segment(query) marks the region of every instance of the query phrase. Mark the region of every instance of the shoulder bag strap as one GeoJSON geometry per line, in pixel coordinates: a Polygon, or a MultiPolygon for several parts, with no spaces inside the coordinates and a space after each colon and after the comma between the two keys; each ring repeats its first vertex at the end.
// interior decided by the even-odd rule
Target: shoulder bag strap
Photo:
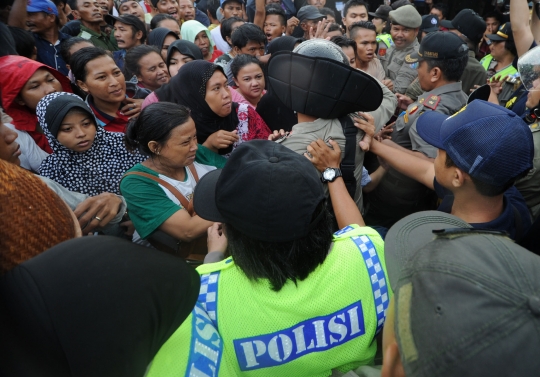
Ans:
{"type": "Polygon", "coordinates": [[[198,174],[194,165],[195,164],[192,164],[188,166],[188,167],[194,178],[196,183],[198,183],[199,179],[198,174]]]}
{"type": "Polygon", "coordinates": [[[346,139],[344,157],[340,166],[344,182],[351,197],[354,199],[357,187],[357,183],[354,175],[355,169],[355,157],[357,145],[356,144],[356,137],[358,130],[354,125],[350,116],[346,115],[346,116],[339,118],[339,120],[342,126],[344,135],[346,139]]]}
{"type": "MultiPolygon", "coordinates": [[[[189,203],[187,199],[183,196],[179,190],[169,183],[153,175],[147,173],[141,172],[127,172],[123,178],[129,175],[137,175],[145,177],[157,182],[169,190],[180,202],[185,209],[188,210],[189,203]]],[[[195,180],[198,181],[198,176],[195,180]]],[[[190,168],[191,171],[191,165],[190,168]]]]}

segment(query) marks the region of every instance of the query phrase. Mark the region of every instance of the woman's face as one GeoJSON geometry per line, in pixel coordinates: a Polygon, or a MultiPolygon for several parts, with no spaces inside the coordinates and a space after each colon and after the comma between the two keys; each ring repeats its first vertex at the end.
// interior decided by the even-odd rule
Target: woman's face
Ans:
{"type": "Polygon", "coordinates": [[[181,54],[178,50],[175,50],[172,55],[170,60],[169,71],[171,78],[177,75],[178,72],[181,67],[185,64],[189,62],[194,60],[193,58],[187,55],[185,55],[181,54]]]}
{"type": "Polygon", "coordinates": [[[19,135],[17,133],[3,124],[0,117],[0,159],[16,165],[20,165],[19,157],[21,154],[20,145],[15,141],[19,135]]]}
{"type": "Polygon", "coordinates": [[[227,84],[227,79],[223,73],[219,70],[216,70],[206,85],[206,91],[205,100],[214,113],[221,117],[226,117],[231,113],[232,103],[230,89],[227,84]]]}
{"type": "Polygon", "coordinates": [[[169,46],[178,39],[174,36],[169,34],[165,37],[161,51],[161,55],[163,60],[166,61],[167,57],[167,54],[169,46]]]}
{"type": "Polygon", "coordinates": [[[84,91],[89,94],[96,100],[111,102],[116,103],[120,103],[125,99],[126,93],[126,87],[124,75],[110,56],[101,56],[88,62],[86,66],[86,77],[85,81],[77,80],[78,86],[84,91]]]}
{"type": "Polygon", "coordinates": [[[145,87],[153,91],[159,88],[164,84],[169,83],[170,76],[163,58],[158,54],[154,52],[151,52],[140,59],[138,64],[140,73],[137,76],[138,81],[145,87]]]}
{"type": "Polygon", "coordinates": [[[489,46],[491,55],[492,55],[494,59],[499,59],[505,56],[505,42],[503,41],[492,41],[492,42],[489,46]]]}
{"type": "Polygon", "coordinates": [[[240,69],[237,75],[234,79],[240,93],[250,102],[254,102],[258,103],[258,101],[262,95],[265,85],[265,80],[263,72],[260,66],[254,63],[250,63],[240,69]]]}
{"type": "Polygon", "coordinates": [[[89,150],[92,146],[96,133],[96,125],[93,116],[83,111],[71,111],[64,117],[57,135],[57,139],[62,145],[71,150],[81,153],[89,150]]]}
{"type": "Polygon", "coordinates": [[[153,141],[149,143],[149,150],[160,153],[155,157],[159,159],[161,164],[165,165],[171,168],[181,168],[190,165],[194,162],[197,149],[198,149],[195,124],[193,120],[190,118],[186,123],[179,125],[172,130],[170,137],[163,147],[153,141]]]}
{"type": "Polygon", "coordinates": [[[39,68],[24,85],[19,94],[17,102],[21,105],[25,106],[35,111],[38,103],[42,98],[51,93],[57,92],[61,92],[63,89],[61,84],[49,70],[44,68],[39,68]]]}
{"type": "Polygon", "coordinates": [[[194,43],[196,45],[200,48],[203,56],[205,60],[209,60],[211,58],[210,49],[210,42],[208,37],[206,31],[202,30],[204,31],[199,32],[195,38],[194,43]]]}

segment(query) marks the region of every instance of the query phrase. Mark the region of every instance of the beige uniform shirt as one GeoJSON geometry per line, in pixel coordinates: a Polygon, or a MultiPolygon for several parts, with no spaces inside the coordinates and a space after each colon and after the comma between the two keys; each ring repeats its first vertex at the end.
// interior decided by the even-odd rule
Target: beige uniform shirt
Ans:
{"type": "Polygon", "coordinates": [[[540,123],[534,123],[529,126],[533,136],[534,147],[533,168],[526,176],[515,183],[516,188],[518,189],[524,198],[527,205],[532,215],[534,220],[540,215],[540,123]]]}
{"type": "Polygon", "coordinates": [[[410,54],[418,51],[420,45],[416,38],[413,43],[407,47],[399,50],[392,46],[387,52],[387,58],[386,75],[394,84],[394,92],[404,94],[408,87],[414,80],[417,76],[417,71],[415,65],[412,65],[405,62],[405,57],[410,54]]]}

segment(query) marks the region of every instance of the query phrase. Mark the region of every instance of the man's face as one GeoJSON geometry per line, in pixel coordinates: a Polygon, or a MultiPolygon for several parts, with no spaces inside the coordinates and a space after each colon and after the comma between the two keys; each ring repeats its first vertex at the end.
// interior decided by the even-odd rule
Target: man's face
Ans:
{"type": "Polygon", "coordinates": [[[302,29],[305,33],[310,31],[310,28],[313,28],[313,32],[316,33],[317,31],[319,22],[323,20],[322,17],[321,19],[311,20],[305,20],[300,23],[300,25],[302,29]]]}
{"type": "Polygon", "coordinates": [[[179,0],[178,5],[179,5],[180,17],[182,20],[186,21],[195,19],[195,8],[191,0],[179,0]]]}
{"type": "Polygon", "coordinates": [[[425,91],[429,91],[433,89],[432,77],[431,73],[433,73],[429,70],[429,66],[428,63],[424,60],[417,62],[418,65],[417,70],[418,74],[418,78],[421,89],[425,91]]]}
{"type": "Polygon", "coordinates": [[[376,39],[376,33],[370,29],[356,29],[355,40],[357,44],[357,53],[358,59],[365,63],[371,62],[375,56],[375,52],[377,44],[376,39]]]}
{"type": "Polygon", "coordinates": [[[236,2],[232,1],[229,1],[224,4],[223,5],[221,9],[224,16],[224,20],[232,17],[238,17],[242,18],[243,14],[242,6],[241,3],[236,2]]]}
{"type": "Polygon", "coordinates": [[[376,26],[376,30],[377,34],[380,34],[386,25],[386,21],[383,20],[383,19],[375,17],[375,18],[372,19],[372,23],[376,26]]]}
{"type": "Polygon", "coordinates": [[[101,12],[101,8],[97,0],[78,0],[78,10],[72,10],[73,14],[79,19],[86,22],[93,23],[101,23],[103,20],[103,16],[101,12]]]}
{"type": "Polygon", "coordinates": [[[409,28],[399,25],[392,25],[390,32],[395,45],[397,50],[402,49],[407,47],[414,42],[418,32],[419,28],[413,29],[409,28]]]}
{"type": "Polygon", "coordinates": [[[503,41],[490,41],[492,42],[489,46],[491,55],[492,55],[495,60],[498,60],[502,58],[506,55],[505,42],[503,41]]]}
{"type": "Polygon", "coordinates": [[[312,5],[318,8],[319,9],[324,7],[326,3],[326,0],[307,0],[307,4],[310,5],[312,5]]]}
{"type": "Polygon", "coordinates": [[[102,15],[104,16],[108,14],[109,12],[108,5],[108,1],[106,0],[98,0],[99,5],[101,9],[102,15]]]}
{"type": "Polygon", "coordinates": [[[15,141],[19,135],[17,133],[3,124],[0,117],[0,159],[12,163],[16,165],[20,165],[19,157],[21,154],[20,145],[15,141]]]}
{"type": "Polygon", "coordinates": [[[44,32],[49,30],[55,28],[56,25],[55,20],[55,14],[48,14],[44,12],[28,12],[27,15],[26,25],[31,32],[38,34],[44,33],[44,32]]]}
{"type": "Polygon", "coordinates": [[[540,79],[538,79],[533,82],[533,87],[528,93],[527,99],[526,106],[528,109],[532,109],[540,104],[540,79]]]}
{"type": "Polygon", "coordinates": [[[263,56],[265,51],[265,47],[263,42],[249,41],[242,49],[234,48],[236,49],[238,54],[246,54],[251,55],[257,57],[263,56]]]}
{"type": "Polygon", "coordinates": [[[444,19],[443,16],[442,12],[438,9],[434,8],[432,8],[430,12],[430,14],[435,15],[439,20],[440,21],[444,19]]]}
{"type": "Polygon", "coordinates": [[[179,12],[178,3],[176,0],[159,0],[157,4],[156,3],[156,7],[159,13],[169,14],[170,15],[174,17],[175,19],[180,20],[180,16],[179,12]]]}
{"type": "Polygon", "coordinates": [[[343,17],[342,22],[347,28],[351,25],[356,22],[363,21],[369,21],[368,14],[366,7],[362,5],[359,6],[353,6],[348,9],[347,14],[343,17]]]}
{"type": "Polygon", "coordinates": [[[281,24],[281,17],[277,15],[271,14],[266,16],[263,30],[266,35],[269,43],[273,39],[280,37],[285,31],[285,26],[281,24]]]}
{"type": "Polygon", "coordinates": [[[486,33],[484,34],[496,34],[500,26],[500,24],[497,19],[492,17],[489,17],[485,19],[486,25],[486,33]]]}
{"type": "Polygon", "coordinates": [[[141,20],[141,21],[145,22],[145,16],[144,11],[141,6],[140,4],[135,1],[129,1],[121,4],[119,10],[119,15],[130,14],[135,16],[141,20]]]}
{"type": "Polygon", "coordinates": [[[180,27],[177,21],[168,19],[163,19],[158,25],[158,27],[164,27],[172,31],[180,37],[180,27]]]}
{"type": "Polygon", "coordinates": [[[142,32],[138,31],[137,33],[133,33],[133,26],[125,24],[117,20],[114,25],[114,36],[117,42],[119,48],[122,49],[128,50],[140,44],[140,39],[142,36],[142,32]]]}

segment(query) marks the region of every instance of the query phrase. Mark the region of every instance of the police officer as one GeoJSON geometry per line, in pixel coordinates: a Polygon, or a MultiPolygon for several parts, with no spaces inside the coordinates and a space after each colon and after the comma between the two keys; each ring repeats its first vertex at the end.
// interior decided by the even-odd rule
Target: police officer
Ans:
{"type": "Polygon", "coordinates": [[[414,52],[418,51],[419,45],[417,38],[422,19],[417,10],[411,5],[406,5],[388,13],[392,25],[390,31],[394,44],[387,52],[387,59],[383,65],[386,75],[393,83],[393,92],[404,94],[407,88],[417,76],[416,69],[405,61],[405,57],[414,52]]]}
{"type": "Polygon", "coordinates": [[[384,5],[380,5],[375,12],[371,12],[367,13],[372,17],[372,22],[376,27],[377,36],[376,39],[378,46],[377,56],[380,61],[386,60],[386,53],[389,48],[394,46],[393,42],[392,37],[389,32],[390,30],[390,22],[388,22],[389,12],[393,10],[390,6],[384,5]]]}
{"type": "MultiPolygon", "coordinates": [[[[419,82],[424,92],[417,101],[409,105],[397,119],[391,137],[392,141],[396,146],[419,152],[429,158],[435,158],[438,150],[425,142],[418,134],[416,130],[416,122],[419,116],[428,111],[434,111],[450,115],[460,110],[466,103],[467,97],[462,91],[460,79],[466,65],[468,57],[468,48],[458,36],[449,32],[435,32],[429,34],[423,39],[418,52],[411,53],[404,58],[406,62],[417,69],[419,82]]],[[[377,188],[370,194],[366,223],[373,225],[388,227],[401,218],[415,212],[434,208],[434,199],[433,192],[424,186],[392,169],[390,169],[377,188]]]]}

